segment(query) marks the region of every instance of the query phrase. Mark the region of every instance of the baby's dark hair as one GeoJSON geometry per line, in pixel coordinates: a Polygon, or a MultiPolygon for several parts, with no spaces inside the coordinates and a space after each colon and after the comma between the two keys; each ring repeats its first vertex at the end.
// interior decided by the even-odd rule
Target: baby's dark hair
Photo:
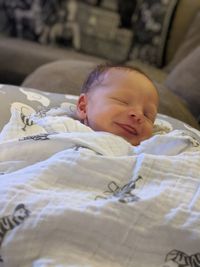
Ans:
{"type": "Polygon", "coordinates": [[[89,74],[85,80],[81,88],[81,93],[88,93],[92,88],[97,86],[101,84],[104,79],[104,75],[111,69],[122,69],[128,71],[135,71],[140,73],[147,77],[150,81],[152,81],[148,75],[144,72],[138,68],[136,67],[121,65],[114,64],[110,63],[104,63],[96,66],[89,74]]]}

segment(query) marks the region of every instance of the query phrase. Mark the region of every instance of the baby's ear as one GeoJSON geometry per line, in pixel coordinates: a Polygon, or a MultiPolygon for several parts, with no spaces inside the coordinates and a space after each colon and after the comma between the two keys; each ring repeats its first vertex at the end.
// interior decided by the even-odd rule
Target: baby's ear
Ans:
{"type": "Polygon", "coordinates": [[[87,115],[87,95],[85,94],[81,94],[79,97],[77,104],[77,116],[79,120],[82,120],[86,119],[87,115]]]}

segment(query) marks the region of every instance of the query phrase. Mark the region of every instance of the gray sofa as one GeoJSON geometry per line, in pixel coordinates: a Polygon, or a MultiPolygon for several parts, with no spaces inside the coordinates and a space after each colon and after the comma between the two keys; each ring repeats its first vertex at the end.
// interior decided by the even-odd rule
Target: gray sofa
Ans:
{"type": "MultiPolygon", "coordinates": [[[[122,64],[140,67],[144,71],[155,81],[159,83],[159,89],[161,97],[161,101],[160,112],[182,120],[198,128],[198,126],[191,114],[198,119],[200,115],[200,92],[199,83],[200,49],[199,50],[200,40],[199,28],[200,24],[200,0],[180,0],[177,5],[169,32],[166,40],[162,65],[151,64],[139,58],[133,58],[130,54],[122,64]]],[[[0,40],[0,82],[30,87],[53,92],[78,94],[80,85],[88,71],[94,65],[108,60],[96,46],[96,55],[94,46],[93,53],[88,54],[86,50],[80,48],[78,51],[72,48],[62,48],[50,45],[43,45],[33,42],[5,36],[1,35],[0,40]]],[[[111,50],[113,43],[109,43],[111,50]]]]}
{"type": "MultiPolygon", "coordinates": [[[[112,27],[112,23],[116,24],[111,18],[109,21],[109,16],[113,16],[113,12],[99,13],[99,10],[94,6],[89,13],[88,8],[81,9],[77,19],[80,23],[80,38],[81,40],[80,47],[73,48],[62,46],[62,48],[53,43],[47,43],[44,45],[32,41],[6,36],[3,31],[0,34],[0,82],[5,83],[20,84],[28,74],[32,73],[37,68],[42,65],[56,60],[71,59],[87,60],[99,62],[103,60],[113,60],[119,58],[118,54],[122,54],[124,46],[126,46],[124,32],[112,27]],[[103,18],[108,20],[106,26],[108,29],[106,32],[105,28],[100,29],[100,23],[103,18]],[[121,42],[114,36],[107,35],[111,30],[120,35],[121,42]],[[91,43],[85,42],[84,38],[86,33],[91,34],[91,43]],[[93,20],[93,24],[96,18],[96,25],[91,25],[93,20]],[[116,48],[117,43],[119,47],[116,48]]],[[[132,57],[130,52],[120,59],[130,65],[136,65],[146,71],[151,77],[160,82],[164,80],[169,72],[184,58],[194,49],[200,44],[199,27],[200,0],[182,0],[177,2],[177,6],[174,12],[169,26],[165,31],[161,31],[159,35],[166,35],[164,39],[165,43],[161,43],[162,49],[162,62],[155,62],[152,65],[150,58],[151,54],[144,59],[140,56],[137,58],[132,57]]],[[[132,46],[135,46],[134,35],[136,35],[136,29],[133,28],[132,32],[133,36],[133,42],[132,46]]],[[[167,24],[167,15],[161,26],[164,28],[164,24],[167,24]]],[[[150,36],[148,40],[150,42],[152,38],[150,36]]],[[[101,1],[106,3],[110,1],[101,1]]],[[[116,13],[114,17],[116,21],[116,13]]],[[[170,2],[176,2],[176,0],[170,2]]],[[[2,14],[0,10],[1,18],[2,14]]],[[[102,24],[106,22],[104,20],[102,24]]]]}

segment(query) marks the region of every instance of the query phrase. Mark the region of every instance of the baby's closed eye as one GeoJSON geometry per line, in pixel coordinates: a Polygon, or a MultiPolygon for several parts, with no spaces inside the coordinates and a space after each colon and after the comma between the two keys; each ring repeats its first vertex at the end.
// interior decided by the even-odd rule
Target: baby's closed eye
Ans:
{"type": "Polygon", "coordinates": [[[128,99],[119,98],[115,97],[112,97],[111,99],[119,103],[123,104],[128,105],[129,103],[128,99]]]}
{"type": "Polygon", "coordinates": [[[144,112],[144,115],[145,117],[153,122],[154,122],[156,116],[155,113],[151,112],[144,112]]]}

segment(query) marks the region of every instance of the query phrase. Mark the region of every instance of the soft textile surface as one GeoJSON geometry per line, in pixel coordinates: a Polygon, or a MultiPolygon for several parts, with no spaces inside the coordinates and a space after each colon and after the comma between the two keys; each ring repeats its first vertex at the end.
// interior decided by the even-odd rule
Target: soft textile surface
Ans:
{"type": "Polygon", "coordinates": [[[80,90],[84,80],[96,65],[103,62],[99,61],[95,63],[93,62],[77,60],[59,60],[43,65],[34,71],[34,72],[27,76],[22,85],[24,87],[41,89],[41,90],[54,92],[74,94],[75,95],[80,95],[80,90]]]}
{"type": "MultiPolygon", "coordinates": [[[[0,6],[4,13],[2,14],[4,18],[2,30],[12,36],[37,41],[41,43],[52,43],[58,41],[55,39],[60,37],[60,32],[63,32],[65,30],[64,26],[67,21],[67,14],[60,14],[65,7],[63,3],[63,6],[59,1],[53,0],[49,1],[48,4],[44,1],[40,1],[34,0],[30,1],[26,0],[11,1],[1,0],[0,6]],[[59,30],[57,29],[59,24],[59,30]]],[[[2,18],[1,21],[2,24],[2,18]]]]}
{"type": "MultiPolygon", "coordinates": [[[[124,27],[119,27],[120,23],[120,16],[117,10],[113,11],[108,9],[95,6],[87,5],[92,1],[85,1],[89,3],[83,3],[84,1],[79,1],[77,8],[77,21],[79,26],[80,34],[80,51],[91,55],[95,55],[113,62],[123,62],[127,59],[129,52],[133,36],[133,31],[124,27]]],[[[101,1],[95,1],[100,3],[101,1]]]]}
{"type": "Polygon", "coordinates": [[[70,111],[71,108],[70,105],[65,106],[65,103],[75,103],[77,100],[77,96],[70,95],[66,94],[59,94],[48,92],[40,91],[40,90],[21,87],[9,85],[0,84],[0,115],[1,113],[0,120],[0,132],[3,127],[9,120],[11,112],[12,107],[19,107],[23,114],[26,115],[30,107],[40,114],[54,107],[61,107],[66,108],[70,111]]]}
{"type": "Polygon", "coordinates": [[[190,109],[194,116],[200,120],[200,89],[199,84],[200,62],[200,44],[196,49],[191,52],[185,59],[181,61],[167,77],[167,78],[164,83],[172,92],[176,94],[182,98],[187,102],[190,109]]]}
{"type": "MultiPolygon", "coordinates": [[[[29,81],[33,88],[38,88],[39,83],[43,89],[50,90],[48,91],[43,91],[35,89],[8,85],[0,84],[0,125],[0,131],[10,118],[10,113],[13,106],[18,106],[24,115],[27,115],[27,106],[31,106],[37,113],[44,113],[48,110],[54,107],[62,107],[68,109],[69,113],[73,112],[73,107],[64,104],[69,103],[76,103],[78,97],[70,94],[73,93],[79,94],[78,88],[80,88],[85,76],[89,71],[93,63],[86,63],[79,61],[72,61],[59,61],[52,64],[47,64],[42,71],[32,77],[31,81],[29,81]],[[53,93],[58,88],[66,94],[53,93]],[[52,71],[48,72],[49,69],[52,65],[52,71]],[[67,75],[63,74],[67,68],[67,75]],[[63,81],[57,83],[56,80],[63,81]],[[69,70],[71,64],[71,72],[69,70]],[[41,78],[43,82],[40,84],[41,78]]],[[[186,107],[179,98],[175,96],[163,86],[159,85],[159,92],[161,100],[159,110],[159,112],[181,120],[198,129],[198,125],[194,118],[186,107]]]]}
{"type": "Polygon", "coordinates": [[[12,109],[11,119],[1,134],[0,151],[0,237],[2,266],[14,267],[19,266],[77,266],[108,267],[112,266],[127,267],[188,266],[193,266],[194,260],[200,265],[200,229],[200,200],[199,180],[200,168],[200,134],[197,130],[191,129],[187,131],[176,130],[165,134],[156,135],[145,141],[139,146],[133,147],[121,138],[108,133],[94,132],[78,122],[52,111],[45,117],[39,117],[35,114],[26,119],[26,128],[20,112],[16,109],[12,109]],[[76,132],[70,134],[71,129],[76,132]]]}
{"type": "Polygon", "coordinates": [[[176,6],[179,2],[177,0],[165,1],[153,0],[155,1],[144,0],[141,1],[136,10],[138,10],[134,16],[136,17],[136,21],[133,25],[133,29],[134,35],[131,53],[130,52],[130,57],[132,60],[139,59],[144,62],[160,67],[164,64],[164,51],[166,43],[170,29],[173,19],[173,15],[175,11],[176,6]]]}
{"type": "MultiPolygon", "coordinates": [[[[86,62],[75,60],[63,60],[43,65],[25,79],[22,85],[24,87],[35,88],[46,91],[65,93],[79,95],[81,87],[85,78],[92,69],[94,68],[95,64],[91,62],[86,62]]],[[[196,128],[198,127],[195,121],[183,100],[172,93],[164,86],[161,83],[157,85],[160,96],[159,112],[174,117],[178,119],[186,122],[192,126],[196,128]]],[[[150,68],[138,61],[128,61],[127,65],[141,68],[145,72],[155,81],[160,81],[159,76],[163,80],[166,78],[165,75],[159,73],[159,71],[156,71],[152,68],[150,68]]],[[[187,103],[187,99],[184,101],[187,103]]],[[[193,94],[190,95],[193,97],[193,94]]]]}
{"type": "Polygon", "coordinates": [[[178,1],[178,5],[176,9],[170,31],[169,38],[167,41],[166,47],[165,60],[167,64],[172,60],[177,50],[180,46],[181,45],[190,26],[192,21],[195,17],[197,13],[200,8],[200,1],[198,0],[189,0],[191,1],[185,0],[180,0],[182,1],[178,1]]]}
{"type": "Polygon", "coordinates": [[[194,18],[186,34],[184,39],[176,53],[173,59],[168,65],[165,69],[169,72],[174,70],[172,69],[179,63],[195,49],[200,43],[200,35],[199,31],[200,27],[200,11],[199,11],[194,18]]]}

